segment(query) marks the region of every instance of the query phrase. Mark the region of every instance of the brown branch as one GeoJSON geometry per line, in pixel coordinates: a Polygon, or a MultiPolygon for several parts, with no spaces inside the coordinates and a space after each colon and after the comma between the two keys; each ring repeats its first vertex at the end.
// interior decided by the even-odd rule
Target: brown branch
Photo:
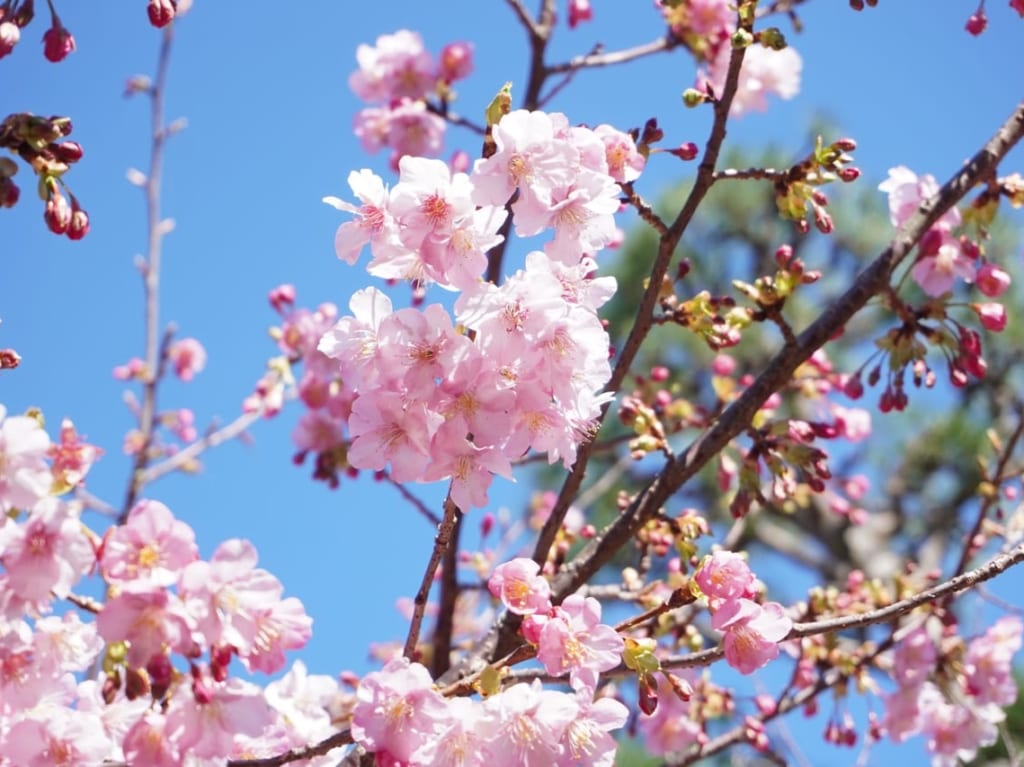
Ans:
{"type": "Polygon", "coordinates": [[[548,75],[555,74],[571,73],[583,69],[611,66],[629,62],[644,57],[671,50],[681,45],[681,41],[672,35],[667,36],[630,48],[607,52],[596,52],[581,56],[577,56],[565,62],[547,67],[548,75]]]}
{"type": "Polygon", "coordinates": [[[431,587],[438,567],[444,554],[453,542],[453,537],[461,512],[449,496],[446,500],[444,518],[439,526],[432,551],[419,588],[414,599],[414,608],[406,641],[404,646],[403,655],[411,660],[417,660],[414,656],[431,587]]]}
{"type": "Polygon", "coordinates": [[[436,627],[433,636],[433,652],[430,670],[432,677],[436,679],[450,668],[455,613],[459,594],[459,585],[457,581],[458,553],[463,517],[463,513],[456,513],[451,538],[446,549],[442,568],[436,627]]]}

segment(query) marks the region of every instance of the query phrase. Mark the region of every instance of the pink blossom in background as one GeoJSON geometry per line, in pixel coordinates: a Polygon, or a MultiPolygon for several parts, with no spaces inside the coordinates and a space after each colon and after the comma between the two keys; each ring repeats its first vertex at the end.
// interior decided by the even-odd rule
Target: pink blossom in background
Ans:
{"type": "Polygon", "coordinates": [[[589,691],[576,697],[580,712],[567,726],[561,742],[562,753],[557,762],[557,767],[614,767],[617,743],[610,731],[623,728],[629,717],[629,710],[623,703],[613,698],[601,698],[591,701],[589,691]]]}
{"type": "Polygon", "coordinates": [[[893,676],[899,684],[908,687],[925,682],[934,671],[938,657],[938,652],[934,640],[929,633],[926,625],[921,625],[902,638],[893,652],[893,676]]]}
{"type": "MultiPolygon", "coordinates": [[[[777,51],[754,43],[746,48],[736,94],[729,113],[735,118],[751,111],[765,112],[768,106],[767,96],[771,94],[787,100],[795,97],[799,91],[802,66],[802,58],[791,46],[777,51]]],[[[709,63],[709,69],[700,69],[695,87],[702,92],[709,86],[718,96],[723,90],[732,49],[727,45],[722,45],[715,56],[709,63]]]]}
{"type": "Polygon", "coordinates": [[[193,338],[186,338],[173,343],[168,350],[168,358],[171,363],[178,378],[186,382],[191,381],[197,373],[201,372],[205,366],[207,357],[205,349],[199,341],[193,338]]]}
{"type": "Polygon", "coordinates": [[[61,424],[59,442],[52,444],[49,450],[48,455],[52,462],[52,472],[57,489],[72,488],[82,484],[92,465],[104,453],[99,447],[86,443],[75,429],[73,422],[69,419],[64,419],[61,424]]]}
{"type": "Polygon", "coordinates": [[[0,404],[0,512],[6,512],[12,509],[28,509],[49,493],[53,482],[53,475],[46,461],[51,445],[49,437],[37,419],[27,416],[7,416],[6,408],[0,404]]]}
{"type": "Polygon", "coordinates": [[[354,93],[367,102],[387,102],[404,98],[417,99],[426,95],[432,87],[436,77],[435,66],[431,57],[424,47],[422,39],[418,33],[403,29],[391,34],[385,34],[378,37],[375,46],[359,45],[356,51],[356,58],[360,68],[349,76],[349,84],[354,93]]]}
{"type": "Polygon", "coordinates": [[[645,751],[655,756],[664,756],[671,753],[682,751],[699,742],[705,738],[702,723],[698,720],[699,710],[693,701],[684,701],[667,689],[664,694],[659,694],[658,705],[652,715],[641,714],[638,719],[638,730],[643,735],[645,751]]]}
{"type": "Polygon", "coordinates": [[[955,240],[947,237],[934,253],[919,257],[911,270],[911,275],[925,293],[934,297],[940,296],[952,290],[957,280],[974,281],[976,269],[974,261],[965,255],[955,240]]]}
{"type": "Polygon", "coordinates": [[[488,582],[488,589],[493,596],[501,600],[506,609],[518,615],[531,615],[538,612],[546,612],[550,607],[550,586],[546,578],[540,575],[540,567],[535,561],[525,558],[517,558],[496,567],[488,582]]]}

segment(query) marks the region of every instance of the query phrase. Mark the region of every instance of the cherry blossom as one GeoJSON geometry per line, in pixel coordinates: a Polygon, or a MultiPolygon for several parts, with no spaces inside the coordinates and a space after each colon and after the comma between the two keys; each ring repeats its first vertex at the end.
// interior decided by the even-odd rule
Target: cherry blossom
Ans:
{"type": "Polygon", "coordinates": [[[49,493],[54,478],[46,461],[51,440],[37,419],[27,416],[7,416],[6,408],[0,404],[0,512],[6,512],[12,509],[27,509],[49,493]]]}
{"type": "Polygon", "coordinates": [[[537,658],[550,674],[559,675],[569,672],[570,682],[575,689],[595,691],[600,672],[612,669],[621,663],[623,639],[612,627],[601,623],[601,605],[596,599],[575,594],[569,596],[558,606],[554,608],[554,613],[540,631],[537,658]]]}
{"type": "Polygon", "coordinates": [[[502,601],[503,605],[511,612],[524,616],[547,611],[550,607],[550,587],[547,579],[540,575],[540,567],[535,561],[525,558],[517,558],[496,567],[488,582],[488,588],[491,594],[502,601]]]}

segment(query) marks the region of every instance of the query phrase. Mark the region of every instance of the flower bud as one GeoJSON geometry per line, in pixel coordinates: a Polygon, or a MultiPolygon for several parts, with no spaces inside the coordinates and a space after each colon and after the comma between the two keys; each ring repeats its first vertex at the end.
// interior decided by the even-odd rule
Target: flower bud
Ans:
{"type": "Polygon", "coordinates": [[[13,49],[20,39],[20,28],[15,24],[8,21],[0,22],[0,59],[12,52],[13,49]]]}
{"type": "Polygon", "coordinates": [[[856,180],[860,176],[861,172],[857,167],[848,166],[843,168],[839,169],[838,174],[839,178],[844,182],[849,183],[856,180]]]}
{"type": "Polygon", "coordinates": [[[461,41],[448,44],[442,50],[439,57],[440,66],[439,77],[449,83],[467,77],[474,69],[473,55],[473,44],[461,41]]]}
{"type": "Polygon", "coordinates": [[[568,19],[569,27],[573,30],[581,21],[590,21],[593,17],[593,12],[590,0],[569,0],[568,19]]]}
{"type": "Polygon", "coordinates": [[[984,303],[975,303],[971,304],[971,309],[977,314],[982,325],[986,329],[993,332],[1000,332],[1005,328],[1007,321],[1007,314],[1004,306],[997,302],[988,302],[984,303]]]}
{"type": "Polygon", "coordinates": [[[43,37],[44,49],[44,56],[48,61],[56,63],[61,61],[76,48],[73,35],[55,19],[54,25],[47,30],[43,37]]]}
{"type": "Polygon", "coordinates": [[[1011,277],[1006,271],[991,263],[987,262],[979,269],[976,278],[976,283],[980,291],[985,295],[989,297],[997,297],[1003,294],[1007,290],[1011,283],[1011,277]]]}
{"type": "Polygon", "coordinates": [[[11,178],[4,177],[0,179],[0,208],[11,208],[17,203],[20,196],[20,189],[11,178]]]}
{"type": "Polygon", "coordinates": [[[983,9],[979,7],[975,13],[971,15],[965,25],[966,31],[973,36],[978,36],[983,33],[987,26],[987,17],[983,9]]]}
{"type": "Polygon", "coordinates": [[[0,349],[0,370],[5,369],[14,369],[20,364],[21,356],[13,349],[8,348],[6,349],[0,349]]]}
{"type": "Polygon", "coordinates": [[[682,93],[682,98],[684,105],[690,108],[698,106],[706,101],[706,96],[695,88],[688,88],[682,93]]]}
{"type": "Polygon", "coordinates": [[[151,25],[157,28],[161,28],[167,25],[174,19],[177,9],[177,5],[176,0],[149,0],[147,7],[147,12],[151,25]]]}
{"type": "Polygon", "coordinates": [[[53,145],[53,151],[56,158],[60,161],[69,165],[74,163],[81,159],[83,155],[83,150],[80,144],[74,141],[67,141],[53,145]]]}
{"type": "Polygon", "coordinates": [[[62,235],[66,233],[71,223],[72,215],[72,210],[65,197],[58,192],[54,192],[49,198],[46,203],[44,213],[44,218],[49,229],[56,234],[62,235]]]}
{"type": "Polygon", "coordinates": [[[700,151],[694,142],[685,142],[675,149],[668,150],[670,154],[683,160],[688,161],[695,159],[700,151]]]}
{"type": "Polygon", "coordinates": [[[66,233],[69,239],[74,241],[81,240],[89,232],[90,226],[90,221],[87,213],[74,202],[72,208],[72,213],[70,222],[66,233]]]}

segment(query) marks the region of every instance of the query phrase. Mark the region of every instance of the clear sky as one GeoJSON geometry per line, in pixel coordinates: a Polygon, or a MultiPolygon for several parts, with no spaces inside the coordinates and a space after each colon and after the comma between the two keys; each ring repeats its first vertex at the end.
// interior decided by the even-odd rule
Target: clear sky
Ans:
{"type": "MultiPolygon", "coordinates": [[[[327,193],[348,199],[347,174],[364,166],[386,173],[387,157],[364,155],[350,129],[360,104],[347,87],[357,45],[401,28],[417,29],[435,54],[447,41],[475,41],[477,72],[458,86],[456,110],[476,119],[502,82],[512,79],[514,98],[525,72],[525,39],[504,2],[479,0],[271,3],[197,2],[177,28],[169,82],[167,117],[187,117],[188,128],[172,140],[167,153],[163,210],[178,226],[165,241],[162,317],[207,346],[209,365],[193,384],[166,383],[161,405],[194,408],[199,425],[233,418],[275,349],[264,330],[277,319],[265,301],[268,289],[290,281],[306,306],[330,300],[345,311],[350,293],[371,278],[335,259],[331,237],[342,216],[319,201],[327,193]]],[[[21,169],[22,202],[0,213],[0,346],[16,348],[25,359],[20,370],[0,375],[0,399],[12,413],[41,406],[53,435],[65,415],[107,453],[90,474],[88,489],[116,505],[123,496],[128,464],[119,447],[133,421],[120,401],[125,387],[110,376],[113,367],[143,353],[142,290],[132,259],[146,247],[142,194],[124,180],[126,169],[148,165],[148,102],[121,98],[127,76],[152,73],[160,34],[145,21],[144,3],[63,3],[57,5],[79,48],[61,65],[44,61],[38,41],[46,27],[45,4],[13,55],[0,62],[0,113],[70,114],[86,156],[68,178],[92,218],[92,231],[78,244],[45,232],[28,169],[21,169]]],[[[977,40],[962,30],[974,0],[882,0],[877,8],[854,14],[842,0],[815,0],[799,11],[808,31],[801,35],[780,24],[805,61],[801,95],[731,124],[728,142],[754,149],[773,143],[799,158],[810,118],[823,113],[858,142],[857,163],[874,185],[897,163],[945,179],[992,134],[1021,97],[1020,51],[1024,25],[1002,0],[989,4],[990,28],[977,40]]],[[[162,480],[148,491],[196,528],[204,556],[228,536],[248,537],[261,553],[261,564],[276,574],[314,617],[314,637],[304,657],[313,672],[365,671],[367,643],[404,636],[404,623],[394,608],[396,598],[414,593],[434,532],[394,491],[364,478],[332,492],[291,463],[290,433],[299,412],[295,409],[252,429],[253,444],[232,443],[206,455],[200,475],[162,480]]],[[[678,51],[613,69],[581,73],[551,104],[575,122],[609,122],[625,130],[657,115],[669,145],[691,140],[704,144],[708,110],[685,110],[678,96],[693,83],[693,62],[678,51]]],[[[595,22],[558,30],[551,59],[561,60],[601,42],[610,50],[652,40],[663,32],[651,2],[593,0],[595,22]]],[[[637,186],[649,198],[688,171],[680,162],[664,156],[652,164],[637,186]]],[[[519,504],[529,488],[496,481],[493,506],[519,504]]],[[[476,152],[480,139],[452,128],[445,147],[476,152]]],[[[415,489],[436,504],[441,489],[415,489]]]]}

